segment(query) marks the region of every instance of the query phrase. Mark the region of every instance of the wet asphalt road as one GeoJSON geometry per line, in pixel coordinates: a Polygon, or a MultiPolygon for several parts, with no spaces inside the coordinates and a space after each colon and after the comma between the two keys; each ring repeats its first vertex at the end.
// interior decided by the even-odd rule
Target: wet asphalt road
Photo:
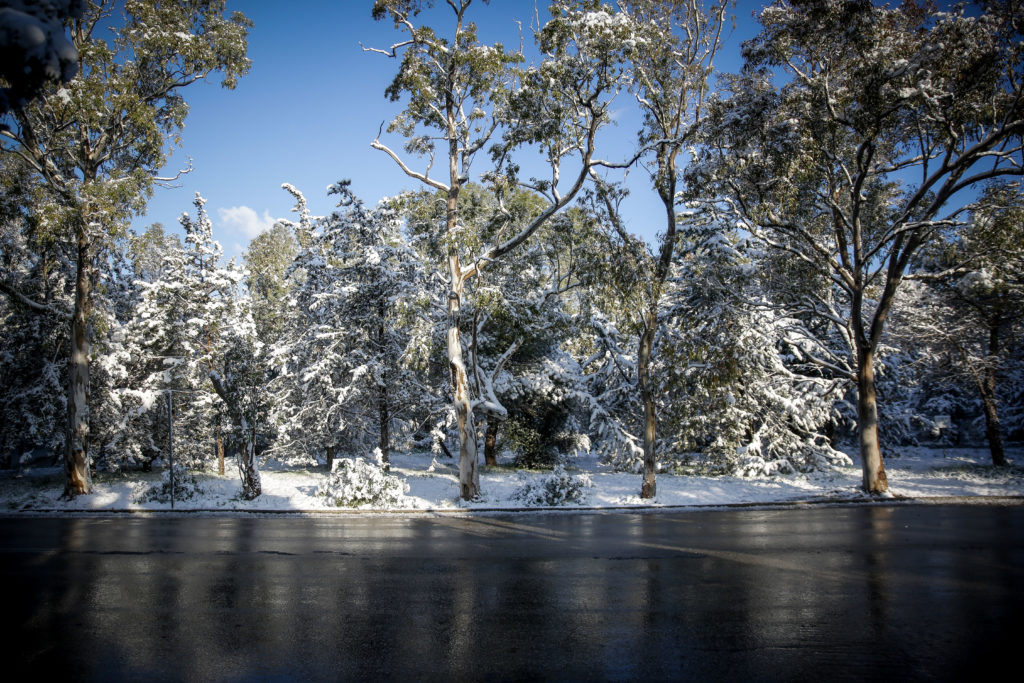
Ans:
{"type": "Polygon", "coordinates": [[[745,680],[997,680],[1002,663],[1018,675],[1024,639],[1024,507],[901,506],[633,514],[513,515],[483,517],[181,518],[0,518],[0,580],[5,628],[1,649],[7,681],[49,673],[80,679],[177,680],[745,680]]]}

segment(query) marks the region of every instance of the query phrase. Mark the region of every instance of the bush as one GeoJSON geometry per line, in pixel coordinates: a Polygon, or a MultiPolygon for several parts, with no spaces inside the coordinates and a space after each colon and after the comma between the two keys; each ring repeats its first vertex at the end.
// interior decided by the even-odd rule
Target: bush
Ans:
{"type": "MultiPolygon", "coordinates": [[[[175,463],[173,467],[174,477],[174,501],[180,501],[189,500],[205,492],[197,479],[194,473],[190,472],[184,465],[175,463]]],[[[149,487],[135,497],[135,503],[157,502],[162,503],[170,503],[172,490],[171,485],[171,467],[164,469],[160,483],[149,487]]]]}
{"type": "Polygon", "coordinates": [[[344,458],[334,461],[331,472],[325,481],[318,486],[316,495],[326,498],[331,505],[342,507],[363,507],[388,508],[400,505],[409,486],[398,478],[388,474],[378,465],[371,464],[361,459],[344,458]]]}
{"type": "Polygon", "coordinates": [[[589,476],[584,474],[578,475],[569,474],[562,466],[556,466],[552,472],[539,478],[528,480],[514,491],[511,498],[527,506],[535,507],[540,506],[547,507],[571,504],[584,504],[589,496],[589,491],[594,485],[589,476]]]}

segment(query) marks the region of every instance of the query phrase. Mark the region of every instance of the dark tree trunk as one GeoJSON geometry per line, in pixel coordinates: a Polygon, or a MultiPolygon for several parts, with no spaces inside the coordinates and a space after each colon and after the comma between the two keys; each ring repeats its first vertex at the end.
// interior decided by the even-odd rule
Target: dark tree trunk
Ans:
{"type": "Polygon", "coordinates": [[[242,497],[246,500],[252,500],[261,495],[261,479],[257,469],[255,452],[256,444],[254,432],[243,418],[240,425],[242,432],[242,442],[238,451],[238,458],[237,463],[242,486],[242,497]]]}
{"type": "Polygon", "coordinates": [[[246,500],[251,500],[261,495],[261,479],[257,469],[255,452],[256,442],[255,426],[249,422],[242,407],[236,401],[234,397],[217,372],[210,372],[210,378],[216,392],[224,402],[235,426],[235,430],[239,441],[237,451],[237,463],[242,486],[242,497],[246,500]]]}
{"type": "Polygon", "coordinates": [[[657,461],[655,447],[657,422],[653,389],[651,385],[650,366],[657,323],[656,313],[648,313],[639,342],[638,365],[638,383],[644,411],[643,453],[643,475],[641,491],[641,498],[649,499],[656,497],[656,465],[657,461]]]}
{"type": "Polygon", "coordinates": [[[493,415],[488,415],[485,435],[484,450],[485,465],[493,467],[497,466],[496,453],[497,434],[501,423],[501,419],[493,415]]]}
{"type": "Polygon", "coordinates": [[[997,385],[997,360],[1000,349],[1000,329],[1003,317],[997,313],[989,323],[989,338],[988,361],[985,367],[983,376],[979,380],[979,387],[982,398],[986,424],[986,437],[989,445],[993,466],[1004,466],[1008,465],[1002,440],[1000,420],[998,412],[996,393],[997,385]]]}
{"type": "Polygon", "coordinates": [[[77,253],[74,309],[71,324],[71,348],[70,352],[67,405],[68,417],[64,460],[66,480],[63,496],[68,499],[93,492],[89,458],[89,409],[88,404],[89,382],[89,360],[91,349],[90,332],[88,322],[91,287],[90,275],[91,257],[87,226],[83,223],[77,227],[77,253]]]}
{"type": "Polygon", "coordinates": [[[328,471],[332,471],[335,457],[335,445],[328,445],[326,448],[326,464],[328,471]]]}
{"type": "Polygon", "coordinates": [[[386,389],[382,388],[378,403],[379,419],[379,448],[381,453],[383,469],[386,471],[390,471],[389,430],[390,417],[386,389]]]}

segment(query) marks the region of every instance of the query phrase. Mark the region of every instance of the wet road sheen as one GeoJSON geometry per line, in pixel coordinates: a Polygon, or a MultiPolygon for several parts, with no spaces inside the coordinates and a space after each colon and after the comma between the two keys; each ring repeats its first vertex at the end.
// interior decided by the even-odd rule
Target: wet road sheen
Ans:
{"type": "Polygon", "coordinates": [[[903,507],[742,510],[644,514],[516,515],[486,517],[184,518],[69,519],[0,517],[0,573],[5,631],[0,649],[9,681],[46,672],[100,680],[530,680],[670,679],[681,680],[964,680],[997,671],[1008,662],[1017,670],[1024,614],[1024,507],[903,507]]]}

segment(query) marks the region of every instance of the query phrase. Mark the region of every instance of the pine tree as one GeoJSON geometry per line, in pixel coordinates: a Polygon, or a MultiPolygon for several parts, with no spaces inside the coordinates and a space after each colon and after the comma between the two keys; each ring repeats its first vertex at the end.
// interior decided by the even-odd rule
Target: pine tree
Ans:
{"type": "MultiPolygon", "coordinates": [[[[403,242],[398,213],[385,202],[370,210],[352,193],[346,181],[333,186],[330,192],[339,197],[339,209],[323,219],[307,221],[308,245],[298,253],[290,269],[292,284],[292,302],[285,333],[271,352],[280,371],[274,385],[280,402],[279,413],[288,450],[301,453],[325,451],[329,462],[339,449],[355,454],[378,448],[387,466],[396,428],[405,433],[418,398],[419,379],[402,362],[410,339],[403,320],[422,278],[413,255],[403,242]]],[[[292,188],[301,208],[305,200],[292,188]]]]}

